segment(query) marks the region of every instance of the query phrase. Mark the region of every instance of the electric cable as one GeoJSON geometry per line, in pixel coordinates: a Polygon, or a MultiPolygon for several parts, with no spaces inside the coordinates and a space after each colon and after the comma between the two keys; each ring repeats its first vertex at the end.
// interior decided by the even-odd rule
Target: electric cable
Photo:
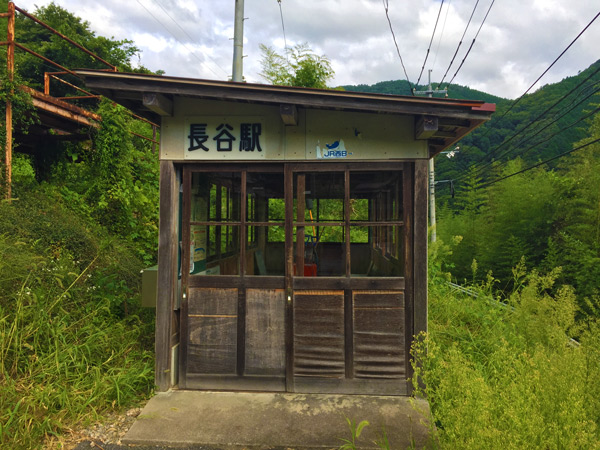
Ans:
{"type": "Polygon", "coordinates": [[[282,11],[281,0],[277,0],[277,1],[279,5],[280,14],[282,27],[284,40],[284,44],[285,54],[286,60],[289,66],[288,52],[288,49],[286,36],[285,29],[284,20],[282,11]]]}
{"type": "Polygon", "coordinates": [[[450,8],[450,6],[451,0],[449,0],[447,4],[446,12],[442,28],[436,49],[435,54],[434,61],[432,65],[432,71],[434,70],[439,52],[439,50],[444,33],[450,8]]]}
{"type": "Polygon", "coordinates": [[[441,86],[454,62],[454,61],[463,42],[463,40],[466,34],[471,22],[480,0],[477,0],[475,5],[472,11],[468,22],[454,54],[446,71],[440,83],[440,87],[441,86]]]}
{"type": "MultiPolygon", "coordinates": [[[[600,92],[600,89],[596,89],[586,96],[581,99],[576,103],[574,102],[562,111],[561,111],[560,115],[556,116],[549,122],[540,128],[533,134],[528,136],[517,144],[498,155],[496,160],[491,161],[482,167],[475,169],[476,174],[481,175],[484,170],[489,167],[495,165],[497,166],[503,163],[499,160],[504,157],[516,148],[528,142],[552,125],[556,123],[589,98],[600,92]]],[[[581,117],[574,123],[565,127],[561,127],[559,131],[550,137],[553,137],[561,133],[590,116],[590,112],[586,115],[581,117]]],[[[495,150],[495,151],[504,146],[516,135],[513,135],[510,139],[503,141],[495,150]]],[[[516,154],[518,155],[524,155],[530,148],[527,150],[516,154]]],[[[595,109],[593,113],[597,112],[599,109],[595,109]]],[[[540,143],[534,145],[534,147],[540,144],[540,143]]],[[[529,124],[535,123],[534,121],[529,124]]]]}
{"type": "MultiPolygon", "coordinates": [[[[567,130],[571,128],[600,111],[600,106],[587,114],[581,117],[574,122],[566,126],[562,127],[556,132],[537,142],[531,146],[520,152],[515,156],[523,156],[533,149],[557,136],[567,130]]],[[[499,162],[496,166],[503,164],[499,162]]],[[[553,122],[547,126],[550,126],[553,122]]],[[[542,129],[540,132],[544,130],[542,129]]]]}
{"type": "MultiPolygon", "coordinates": [[[[169,34],[175,38],[175,40],[185,47],[190,53],[193,56],[203,65],[209,69],[217,78],[221,77],[204,61],[191,49],[184,43],[175,36],[170,29],[153,14],[140,0],[136,0],[138,4],[144,8],[148,14],[166,30],[169,34]]],[[[223,72],[227,74],[227,72],[223,69],[219,67],[223,72]]]]}
{"type": "Polygon", "coordinates": [[[579,38],[592,24],[600,15],[599,11],[594,18],[587,24],[571,42],[549,66],[532,84],[521,96],[514,101],[506,111],[502,114],[498,120],[502,118],[517,105],[520,101],[537,83],[554,65],[570,48],[579,38]]]}
{"type": "Polygon", "coordinates": [[[418,86],[425,67],[430,51],[437,27],[440,16],[444,2],[444,0],[441,0],[440,6],[436,20],[431,38],[426,54],[416,85],[417,86],[418,86]]]}
{"type": "Polygon", "coordinates": [[[393,39],[403,70],[407,81],[409,85],[409,89],[413,96],[415,95],[412,89],[412,85],[410,81],[400,52],[392,25],[389,15],[389,10],[388,12],[389,4],[389,0],[383,0],[384,9],[386,14],[387,19],[393,39]]]}
{"type": "MultiPolygon", "coordinates": [[[[568,92],[547,108],[534,119],[530,121],[527,125],[518,130],[500,144],[490,152],[488,152],[484,158],[480,161],[471,165],[473,167],[482,163],[489,158],[490,162],[475,170],[479,173],[481,172],[491,164],[492,159],[498,150],[499,150],[536,123],[564,100],[580,88],[594,76],[600,72],[600,64],[597,69],[592,72],[584,79],[568,92]]],[[[489,129],[483,136],[484,138],[489,133],[489,129]]],[[[591,96],[587,96],[586,99],[591,96]]]]}
{"type": "Polygon", "coordinates": [[[487,187],[496,183],[507,179],[512,177],[523,173],[560,158],[569,154],[587,147],[593,144],[600,142],[600,138],[599,138],[592,141],[560,154],[548,159],[528,167],[519,171],[495,180],[483,184],[479,186],[475,187],[475,189],[479,189],[487,187]]]}
{"type": "MultiPolygon", "coordinates": [[[[196,42],[194,38],[174,19],[158,0],[153,0],[164,12],[179,29],[188,37],[191,42],[196,42]]],[[[227,77],[229,76],[228,72],[220,67],[218,63],[208,55],[203,55],[205,56],[213,62],[225,75],[227,77]]],[[[175,37],[172,33],[171,34],[175,37]]]]}
{"type": "Polygon", "coordinates": [[[495,0],[492,0],[492,1],[484,17],[476,34],[471,43],[469,48],[466,53],[458,68],[450,81],[449,83],[448,81],[448,86],[451,84],[462,67],[465,61],[474,45],[479,34],[486,20],[491,9],[494,4],[495,0]]]}

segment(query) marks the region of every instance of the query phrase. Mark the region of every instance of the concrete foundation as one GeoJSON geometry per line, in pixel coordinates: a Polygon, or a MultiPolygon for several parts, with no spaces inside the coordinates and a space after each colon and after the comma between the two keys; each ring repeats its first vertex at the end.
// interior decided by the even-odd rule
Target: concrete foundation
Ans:
{"type": "Polygon", "coordinates": [[[312,448],[338,448],[344,444],[343,439],[351,439],[351,433],[346,418],[358,423],[367,419],[370,425],[365,428],[356,443],[357,448],[379,448],[375,442],[381,440],[385,430],[391,449],[426,448],[430,443],[428,419],[429,407],[425,400],[402,397],[347,395],[229,392],[184,391],[175,390],[158,394],[150,400],[123,440],[127,444],[182,446],[201,445],[225,448],[229,447],[305,449],[312,448]]]}

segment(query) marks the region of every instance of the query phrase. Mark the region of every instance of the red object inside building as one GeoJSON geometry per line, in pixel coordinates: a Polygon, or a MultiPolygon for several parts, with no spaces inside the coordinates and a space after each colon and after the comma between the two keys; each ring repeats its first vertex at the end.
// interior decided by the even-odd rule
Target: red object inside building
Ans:
{"type": "MultiPolygon", "coordinates": [[[[317,264],[315,263],[306,263],[308,264],[304,264],[304,276],[307,277],[312,277],[317,276],[317,264]]],[[[294,275],[296,275],[297,274],[296,265],[295,263],[294,265],[294,275]]]]}

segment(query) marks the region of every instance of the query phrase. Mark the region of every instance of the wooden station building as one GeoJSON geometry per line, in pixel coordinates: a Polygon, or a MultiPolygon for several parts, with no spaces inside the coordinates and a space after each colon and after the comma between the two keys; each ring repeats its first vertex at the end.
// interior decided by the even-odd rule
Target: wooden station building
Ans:
{"type": "Polygon", "coordinates": [[[340,393],[404,395],[410,394],[410,347],[416,334],[427,330],[427,254],[428,160],[489,119],[496,106],[475,101],[383,95],[83,70],[86,85],[160,125],[160,222],[156,340],[156,383],[159,389],[253,390],[310,393],[340,393]]]}

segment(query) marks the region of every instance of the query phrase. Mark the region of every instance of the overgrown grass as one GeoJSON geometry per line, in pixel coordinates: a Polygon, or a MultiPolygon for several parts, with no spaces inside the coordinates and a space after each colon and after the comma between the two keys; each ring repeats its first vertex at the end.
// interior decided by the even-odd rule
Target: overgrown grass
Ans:
{"type": "Polygon", "coordinates": [[[545,275],[534,273],[524,276],[516,271],[518,288],[508,300],[508,306],[502,306],[489,295],[489,287],[476,287],[477,298],[457,292],[439,278],[430,283],[430,309],[429,336],[414,349],[419,364],[414,368],[426,386],[424,392],[430,403],[436,438],[440,448],[457,449],[600,449],[600,324],[596,318],[575,323],[576,301],[572,288],[564,287],[552,289],[558,271],[545,275]],[[569,340],[570,335],[578,338],[579,344],[569,340]]]}
{"type": "Polygon", "coordinates": [[[80,218],[39,190],[14,202],[0,204],[0,448],[21,449],[41,448],[45,439],[90,422],[109,410],[129,406],[150,393],[153,386],[153,319],[136,307],[137,280],[141,263],[130,255],[127,248],[89,223],[82,223],[80,218]]]}

